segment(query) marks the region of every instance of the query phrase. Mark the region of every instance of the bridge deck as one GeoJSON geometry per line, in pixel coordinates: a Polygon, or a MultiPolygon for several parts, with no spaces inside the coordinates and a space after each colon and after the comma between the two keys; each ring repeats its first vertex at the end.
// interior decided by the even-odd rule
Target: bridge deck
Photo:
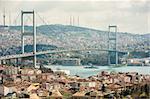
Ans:
{"type": "MultiPolygon", "coordinates": [[[[50,54],[55,53],[69,52],[82,51],[105,51],[116,52],[115,50],[99,49],[94,48],[91,48],[87,49],[74,49],[60,50],[50,50],[44,51],[36,52],[36,55],[50,54]]],[[[14,55],[9,55],[0,57],[0,60],[12,59],[26,57],[34,56],[34,53],[32,52],[28,53],[14,55]]],[[[126,53],[122,51],[117,51],[118,52],[121,52],[126,53]]]]}

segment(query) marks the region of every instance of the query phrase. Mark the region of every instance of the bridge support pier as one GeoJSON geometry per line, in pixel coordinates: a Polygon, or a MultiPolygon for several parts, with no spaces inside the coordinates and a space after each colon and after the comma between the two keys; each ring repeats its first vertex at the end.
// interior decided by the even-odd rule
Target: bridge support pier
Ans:
{"type": "Polygon", "coordinates": [[[16,58],[16,67],[20,66],[19,65],[19,60],[20,59],[16,58]]]}
{"type": "Polygon", "coordinates": [[[111,63],[110,60],[110,52],[108,50],[108,65],[109,67],[111,63]]]}
{"type": "Polygon", "coordinates": [[[116,65],[118,65],[118,52],[116,50],[115,56],[116,54],[115,58],[116,56],[116,65]]]}
{"type": "Polygon", "coordinates": [[[33,57],[33,64],[35,68],[39,68],[41,67],[36,65],[37,62],[36,59],[37,61],[36,56],[35,54],[33,57]]]}

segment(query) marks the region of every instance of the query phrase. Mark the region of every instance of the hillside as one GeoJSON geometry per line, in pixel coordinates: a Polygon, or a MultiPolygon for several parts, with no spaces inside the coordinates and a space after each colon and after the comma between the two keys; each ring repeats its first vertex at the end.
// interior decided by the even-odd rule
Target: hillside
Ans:
{"type": "MultiPolygon", "coordinates": [[[[66,25],[42,25],[37,27],[37,42],[38,44],[51,45],[59,47],[72,48],[85,48],[90,47],[103,48],[107,48],[107,37],[108,33],[107,31],[103,31],[87,28],[74,26],[66,25]]],[[[117,41],[118,49],[121,50],[132,50],[136,49],[141,50],[148,50],[150,49],[149,47],[150,43],[149,40],[150,34],[141,35],[135,34],[118,32],[117,35],[117,41]]],[[[0,45],[2,45],[0,49],[5,49],[9,47],[9,48],[18,47],[21,45],[21,35],[20,31],[21,27],[19,26],[12,26],[7,29],[0,28],[0,45]]],[[[26,38],[26,44],[31,44],[32,42],[32,38],[28,38],[27,40],[26,38]]],[[[32,29],[32,27],[30,26],[26,26],[25,29],[27,31],[31,31],[32,29]]]]}

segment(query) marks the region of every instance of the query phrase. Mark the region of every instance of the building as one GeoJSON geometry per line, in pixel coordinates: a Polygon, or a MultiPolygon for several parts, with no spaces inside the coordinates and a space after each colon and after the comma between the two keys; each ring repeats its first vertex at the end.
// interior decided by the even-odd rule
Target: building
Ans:
{"type": "Polygon", "coordinates": [[[150,66],[150,58],[139,58],[141,59],[137,58],[132,58],[134,59],[129,59],[127,60],[127,64],[133,66],[131,65],[144,66],[150,66]]]}
{"type": "Polygon", "coordinates": [[[86,92],[84,91],[80,91],[76,92],[76,93],[72,95],[72,99],[88,99],[88,96],[85,96],[86,92]]]}
{"type": "Polygon", "coordinates": [[[63,95],[59,92],[60,91],[56,89],[52,91],[50,95],[50,99],[63,99],[63,95]]]}
{"type": "Polygon", "coordinates": [[[57,60],[59,61],[61,65],[68,66],[78,66],[82,64],[80,62],[81,60],[77,58],[63,58],[65,59],[61,59],[57,60]]]}
{"type": "Polygon", "coordinates": [[[93,81],[89,82],[80,82],[80,86],[83,87],[87,88],[87,87],[91,88],[96,87],[96,82],[91,82],[93,81]]]}
{"type": "Polygon", "coordinates": [[[13,86],[10,86],[0,85],[0,95],[5,96],[8,94],[13,93],[15,89],[13,86]]]}

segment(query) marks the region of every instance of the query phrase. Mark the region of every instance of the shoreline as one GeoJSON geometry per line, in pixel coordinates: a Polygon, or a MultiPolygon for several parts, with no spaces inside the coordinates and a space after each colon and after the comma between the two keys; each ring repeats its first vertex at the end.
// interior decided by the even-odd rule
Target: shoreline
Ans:
{"type": "Polygon", "coordinates": [[[145,68],[137,66],[132,66],[118,67],[112,68],[108,66],[98,66],[98,69],[86,69],[82,67],[84,66],[69,66],[55,65],[46,65],[44,66],[53,69],[51,70],[56,70],[58,68],[64,70],[69,70],[71,74],[69,75],[79,75],[84,78],[87,78],[89,76],[95,75],[101,71],[104,71],[113,72],[111,71],[116,72],[138,72],[140,74],[149,74],[150,76],[150,67],[143,67],[145,68]]]}

